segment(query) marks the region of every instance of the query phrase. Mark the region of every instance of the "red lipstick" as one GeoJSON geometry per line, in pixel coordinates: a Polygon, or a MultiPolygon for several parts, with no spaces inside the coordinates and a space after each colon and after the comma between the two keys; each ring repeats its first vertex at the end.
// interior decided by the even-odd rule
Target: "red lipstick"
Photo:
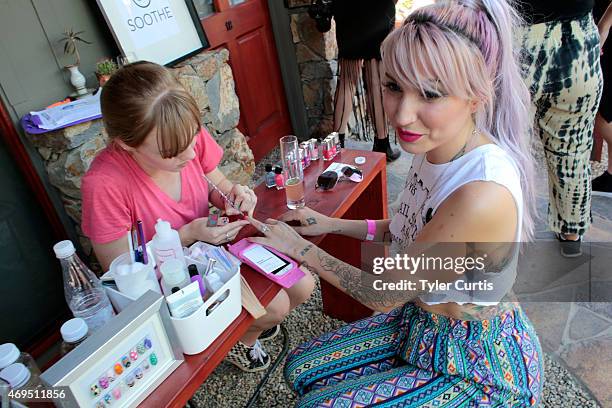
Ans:
{"type": "Polygon", "coordinates": [[[423,136],[424,135],[408,131],[401,129],[397,129],[397,134],[399,138],[403,141],[408,142],[410,143],[415,142],[423,136]]]}

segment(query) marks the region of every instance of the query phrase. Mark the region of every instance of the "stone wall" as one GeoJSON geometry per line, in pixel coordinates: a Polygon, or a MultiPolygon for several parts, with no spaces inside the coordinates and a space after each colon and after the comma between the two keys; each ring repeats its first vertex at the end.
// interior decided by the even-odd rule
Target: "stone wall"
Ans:
{"type": "Polygon", "coordinates": [[[337,46],[335,38],[335,25],[333,21],[331,30],[326,33],[320,33],[316,28],[314,20],[309,17],[305,7],[299,7],[310,3],[310,1],[300,0],[290,0],[290,7],[294,7],[291,12],[291,25],[292,37],[296,52],[302,87],[307,113],[309,131],[312,137],[323,137],[333,131],[333,102],[336,85],[337,63],[337,46]]]}
{"type": "MultiPolygon", "coordinates": [[[[195,98],[200,108],[203,123],[224,150],[224,155],[219,167],[224,174],[232,181],[248,185],[255,168],[254,158],[244,136],[237,128],[240,115],[238,99],[235,92],[232,71],[228,64],[229,54],[227,50],[202,52],[172,69],[179,80],[195,98]]],[[[85,173],[98,152],[108,144],[108,138],[100,119],[39,135],[28,135],[29,140],[33,143],[42,157],[51,183],[58,188],[66,211],[76,225],[76,229],[85,253],[91,255],[91,246],[88,240],[84,237],[80,228],[81,216],[81,178],[85,173]]]]}

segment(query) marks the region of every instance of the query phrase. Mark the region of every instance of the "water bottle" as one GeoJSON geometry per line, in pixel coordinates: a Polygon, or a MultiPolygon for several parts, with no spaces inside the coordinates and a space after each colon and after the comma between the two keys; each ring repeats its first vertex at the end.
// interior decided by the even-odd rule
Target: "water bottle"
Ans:
{"type": "Polygon", "coordinates": [[[93,273],[80,259],[76,254],[75,248],[71,241],[67,240],[57,243],[53,248],[56,255],[62,265],[65,297],[69,307],[75,317],[84,319],[91,333],[103,326],[115,315],[109,299],[99,280],[93,273]]]}

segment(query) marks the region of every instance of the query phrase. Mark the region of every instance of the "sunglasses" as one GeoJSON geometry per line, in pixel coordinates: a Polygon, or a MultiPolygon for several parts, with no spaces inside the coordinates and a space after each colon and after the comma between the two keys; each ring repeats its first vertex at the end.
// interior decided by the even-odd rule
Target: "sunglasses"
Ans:
{"type": "Polygon", "coordinates": [[[341,175],[334,171],[328,171],[324,172],[318,177],[317,182],[315,189],[320,189],[324,191],[330,190],[334,188],[339,181],[348,180],[358,183],[363,180],[363,176],[362,171],[358,169],[350,166],[346,166],[341,169],[341,175]]]}

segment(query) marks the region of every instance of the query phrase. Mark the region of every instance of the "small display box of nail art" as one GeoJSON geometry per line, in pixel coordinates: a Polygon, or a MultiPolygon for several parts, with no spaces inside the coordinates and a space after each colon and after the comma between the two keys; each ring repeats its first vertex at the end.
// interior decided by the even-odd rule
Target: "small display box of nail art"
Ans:
{"type": "Polygon", "coordinates": [[[183,362],[183,353],[170,319],[169,313],[162,296],[150,290],[129,306],[107,324],[42,374],[41,378],[47,386],[63,386],[68,388],[67,398],[55,402],[57,406],[68,407],[133,407],[141,402],[183,362]]]}

